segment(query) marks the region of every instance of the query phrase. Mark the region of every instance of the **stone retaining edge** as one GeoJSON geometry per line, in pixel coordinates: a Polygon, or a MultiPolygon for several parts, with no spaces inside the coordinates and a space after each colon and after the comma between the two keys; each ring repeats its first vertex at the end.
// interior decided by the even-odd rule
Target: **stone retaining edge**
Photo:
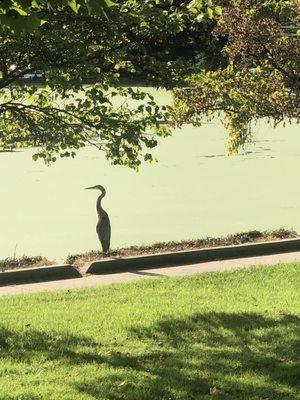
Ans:
{"type": "Polygon", "coordinates": [[[80,269],[81,275],[90,274],[94,274],[111,273],[149,268],[155,268],[197,263],[235,258],[250,257],[282,253],[296,251],[300,251],[300,238],[291,239],[268,242],[264,242],[227,246],[208,248],[195,250],[166,253],[153,254],[149,255],[110,259],[95,261],[86,264],[80,269]]]}
{"type": "Polygon", "coordinates": [[[122,258],[109,259],[94,261],[86,264],[78,270],[72,265],[68,264],[44,266],[40,267],[9,270],[4,272],[0,272],[0,291],[2,286],[16,284],[52,281],[64,279],[80,278],[88,274],[98,274],[124,272],[148,268],[155,268],[197,263],[235,258],[250,257],[296,251],[300,251],[300,238],[296,238],[269,242],[263,242],[248,244],[208,248],[195,250],[172,252],[122,258]]]}
{"type": "Polygon", "coordinates": [[[31,283],[36,282],[47,281],[51,281],[61,279],[66,279],[80,277],[82,276],[78,270],[74,266],[67,264],[59,265],[44,266],[32,268],[28,268],[8,270],[0,273],[0,286],[3,286],[11,284],[31,283]]]}

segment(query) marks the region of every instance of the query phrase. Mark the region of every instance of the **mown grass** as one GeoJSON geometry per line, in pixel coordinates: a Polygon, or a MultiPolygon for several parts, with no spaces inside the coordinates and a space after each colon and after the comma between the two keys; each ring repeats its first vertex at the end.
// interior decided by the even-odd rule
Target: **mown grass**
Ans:
{"type": "Polygon", "coordinates": [[[258,400],[299,399],[299,371],[297,364],[299,353],[299,312],[300,264],[290,264],[221,273],[209,273],[191,277],[146,279],[131,283],[110,285],[95,289],[13,296],[0,298],[1,321],[0,326],[0,400],[75,400],[107,399],[150,400],[156,399],[175,400],[211,399],[258,400]]]}

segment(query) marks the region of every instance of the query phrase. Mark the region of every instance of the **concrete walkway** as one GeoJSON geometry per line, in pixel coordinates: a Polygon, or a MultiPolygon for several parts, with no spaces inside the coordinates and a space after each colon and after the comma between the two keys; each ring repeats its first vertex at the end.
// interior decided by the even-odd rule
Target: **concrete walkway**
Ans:
{"type": "Polygon", "coordinates": [[[240,269],[262,264],[269,265],[273,265],[279,263],[289,263],[297,261],[300,262],[300,252],[286,253],[271,255],[255,257],[216,261],[180,266],[147,269],[128,272],[110,274],[96,275],[91,275],[81,278],[27,284],[19,285],[15,285],[0,287],[0,296],[5,295],[22,294],[34,292],[79,289],[77,288],[95,287],[106,284],[131,281],[147,277],[168,276],[182,276],[193,275],[205,272],[224,271],[234,269],[240,269]]]}

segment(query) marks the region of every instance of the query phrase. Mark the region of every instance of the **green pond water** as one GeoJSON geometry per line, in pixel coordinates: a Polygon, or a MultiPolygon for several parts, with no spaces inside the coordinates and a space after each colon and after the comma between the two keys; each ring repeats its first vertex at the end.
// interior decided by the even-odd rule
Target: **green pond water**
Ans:
{"type": "MultiPolygon", "coordinates": [[[[299,125],[289,125],[274,129],[262,122],[255,127],[254,143],[237,157],[225,157],[226,131],[217,121],[198,128],[188,126],[174,132],[173,136],[162,140],[154,152],[159,160],[158,164],[152,165],[144,164],[139,174],[124,167],[111,166],[102,153],[91,147],[82,149],[76,159],[61,159],[48,168],[41,161],[33,162],[30,156],[35,152],[31,149],[13,153],[0,153],[0,186],[1,190],[0,209],[0,258],[24,255],[43,255],[51,259],[62,259],[71,254],[100,248],[95,228],[97,219],[95,207],[97,192],[82,190],[88,186],[101,184],[107,188],[107,195],[103,202],[103,206],[109,214],[112,226],[112,247],[197,238],[208,236],[219,236],[254,229],[264,230],[285,227],[300,231],[300,193],[299,176],[300,154],[300,136],[299,125]]],[[[170,101],[170,95],[163,91],[150,90],[162,104],[170,101]]]]}

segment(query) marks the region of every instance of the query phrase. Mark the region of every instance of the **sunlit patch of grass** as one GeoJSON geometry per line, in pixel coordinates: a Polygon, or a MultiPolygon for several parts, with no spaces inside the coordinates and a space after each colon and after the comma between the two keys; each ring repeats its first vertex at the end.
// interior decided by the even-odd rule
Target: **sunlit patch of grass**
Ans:
{"type": "Polygon", "coordinates": [[[299,352],[299,314],[300,264],[290,264],[221,273],[209,273],[191,277],[147,279],[130,283],[110,285],[95,289],[13,296],[0,298],[1,321],[0,326],[0,400],[7,400],[63,400],[120,399],[137,400],[168,399],[177,400],[198,399],[249,400],[270,399],[275,400],[284,399],[295,400],[299,398],[299,370],[296,363],[299,352]]]}

